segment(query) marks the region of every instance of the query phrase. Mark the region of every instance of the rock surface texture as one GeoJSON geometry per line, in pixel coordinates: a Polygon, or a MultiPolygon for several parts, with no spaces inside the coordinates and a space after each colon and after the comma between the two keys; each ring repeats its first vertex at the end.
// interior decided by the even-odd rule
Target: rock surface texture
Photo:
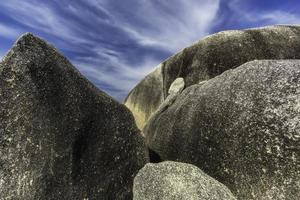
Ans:
{"type": "Polygon", "coordinates": [[[0,199],[5,200],[78,200],[86,199],[90,200],[101,199],[132,199],[132,189],[133,179],[138,170],[144,166],[148,159],[143,140],[128,109],[97,89],[88,81],[62,56],[51,46],[31,34],[24,34],[0,63],[0,199]]]}
{"type": "Polygon", "coordinates": [[[133,89],[125,100],[125,104],[133,113],[138,123],[138,127],[142,130],[149,117],[155,112],[168,95],[168,91],[172,82],[179,77],[183,77],[186,87],[214,77],[229,69],[235,68],[249,61],[256,59],[300,59],[300,26],[290,26],[280,25],[278,26],[271,26],[262,28],[221,32],[207,37],[201,40],[192,46],[184,49],[182,51],[168,59],[159,66],[156,71],[150,74],[133,89]]]}
{"type": "Polygon", "coordinates": [[[190,163],[195,165],[228,187],[238,199],[247,200],[293,200],[300,199],[300,70],[300,60],[262,60],[249,62],[233,70],[229,70],[214,78],[186,88],[176,99],[174,103],[153,115],[144,130],[146,142],[152,150],[159,154],[161,160],[171,160],[190,163]]]}
{"type": "Polygon", "coordinates": [[[158,66],[155,71],[151,73],[147,76],[136,86],[134,90],[132,90],[125,100],[124,104],[130,109],[134,116],[137,125],[140,130],[142,130],[146,122],[153,112],[155,112],[162,102],[163,102],[164,98],[161,92],[163,88],[162,70],[162,66],[158,66]]]}
{"type": "Polygon", "coordinates": [[[236,199],[227,187],[206,174],[201,170],[195,166],[190,164],[175,162],[166,161],[158,164],[146,164],[146,166],[140,170],[134,180],[133,195],[134,196],[133,200],[234,200],[236,199]]]}

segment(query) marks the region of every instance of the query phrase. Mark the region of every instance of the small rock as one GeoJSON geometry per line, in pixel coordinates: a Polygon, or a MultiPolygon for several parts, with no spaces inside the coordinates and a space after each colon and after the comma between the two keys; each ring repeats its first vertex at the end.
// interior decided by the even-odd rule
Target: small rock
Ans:
{"type": "Polygon", "coordinates": [[[169,96],[170,95],[173,94],[177,94],[181,93],[184,88],[184,79],[182,78],[178,78],[176,79],[175,79],[173,83],[171,85],[168,91],[169,96]]]}

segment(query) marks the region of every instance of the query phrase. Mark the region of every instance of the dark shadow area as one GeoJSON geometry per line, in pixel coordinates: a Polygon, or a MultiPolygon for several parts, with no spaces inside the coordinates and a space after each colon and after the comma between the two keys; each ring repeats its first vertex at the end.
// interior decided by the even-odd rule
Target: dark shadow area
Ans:
{"type": "Polygon", "coordinates": [[[83,154],[85,151],[88,145],[87,137],[83,134],[77,137],[73,145],[73,151],[72,160],[73,158],[72,165],[72,177],[74,181],[77,181],[78,175],[80,174],[81,170],[81,162],[83,154]]]}
{"type": "Polygon", "coordinates": [[[149,150],[149,154],[150,162],[153,163],[157,163],[162,162],[162,160],[158,154],[154,151],[150,149],[149,150]]]}

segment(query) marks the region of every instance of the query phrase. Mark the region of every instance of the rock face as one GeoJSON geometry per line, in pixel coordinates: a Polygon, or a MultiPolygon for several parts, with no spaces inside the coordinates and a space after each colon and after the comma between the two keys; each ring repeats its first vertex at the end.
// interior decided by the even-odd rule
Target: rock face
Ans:
{"type": "Polygon", "coordinates": [[[156,111],[161,103],[165,100],[168,95],[168,91],[172,83],[176,78],[180,77],[184,78],[186,87],[214,77],[229,69],[235,68],[249,61],[256,59],[300,59],[300,26],[288,26],[280,25],[261,28],[235,31],[224,31],[207,37],[190,47],[186,48],[182,51],[162,63],[155,73],[150,74],[135,87],[130,93],[125,101],[125,105],[132,111],[138,122],[138,126],[142,130],[145,124],[152,113],[156,111]],[[149,81],[151,80],[160,80],[158,81],[149,81]],[[142,121],[140,116],[143,116],[142,121]]]}
{"type": "Polygon", "coordinates": [[[140,130],[142,130],[146,122],[153,112],[155,112],[160,105],[164,100],[163,96],[161,92],[163,88],[162,69],[161,65],[156,68],[154,72],[151,73],[147,76],[136,86],[134,90],[133,89],[125,100],[124,104],[131,110],[134,116],[137,125],[140,130]]]}
{"type": "Polygon", "coordinates": [[[134,200],[203,200],[201,199],[210,200],[234,200],[236,199],[232,194],[228,188],[222,184],[206,174],[201,170],[195,166],[189,164],[176,162],[172,162],[168,161],[157,164],[146,164],[146,166],[140,170],[134,180],[134,184],[133,191],[134,200]]]}
{"type": "Polygon", "coordinates": [[[249,62],[235,69],[226,71],[221,75],[200,84],[196,84],[185,89],[172,104],[158,111],[151,118],[144,130],[146,142],[152,150],[159,154],[161,160],[172,160],[195,164],[206,173],[226,185],[238,199],[268,200],[295,199],[300,199],[300,82],[300,60],[263,60],[249,62]]]}
{"type": "Polygon", "coordinates": [[[30,34],[24,34],[16,43],[0,64],[0,179],[0,199],[13,200],[34,200],[43,199],[47,200],[70,199],[132,199],[132,189],[133,179],[138,170],[144,166],[148,159],[143,140],[128,109],[97,89],[88,81],[62,56],[50,45],[30,34]]]}

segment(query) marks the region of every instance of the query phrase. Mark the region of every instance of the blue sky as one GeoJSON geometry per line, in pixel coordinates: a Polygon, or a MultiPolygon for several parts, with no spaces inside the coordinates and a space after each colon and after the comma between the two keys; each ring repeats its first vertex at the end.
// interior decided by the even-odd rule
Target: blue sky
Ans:
{"type": "Polygon", "coordinates": [[[122,101],[129,91],[147,74],[152,71],[154,67],[173,54],[209,34],[228,29],[239,29],[276,24],[300,24],[300,0],[295,0],[0,0],[0,58],[6,53],[21,33],[31,32],[45,39],[54,45],[91,81],[99,88],[118,100],[122,101]]]}

